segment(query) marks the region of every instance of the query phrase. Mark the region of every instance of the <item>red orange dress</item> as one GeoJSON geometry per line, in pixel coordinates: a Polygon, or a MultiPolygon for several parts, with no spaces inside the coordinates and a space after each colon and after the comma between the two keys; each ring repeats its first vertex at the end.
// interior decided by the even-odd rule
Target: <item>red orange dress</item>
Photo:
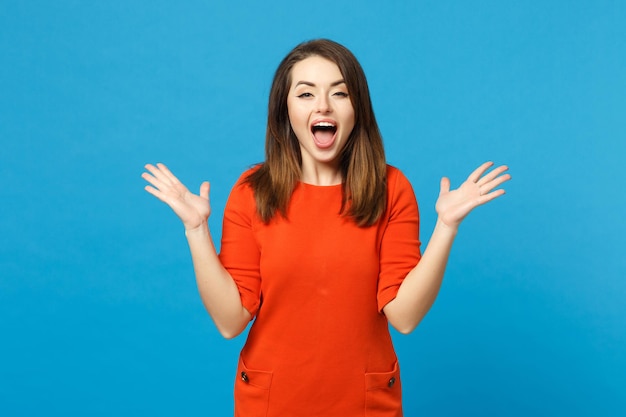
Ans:
{"type": "Polygon", "coordinates": [[[267,225],[257,216],[253,190],[242,180],[250,173],[245,173],[232,190],[225,209],[220,259],[238,285],[243,305],[255,318],[240,356],[235,384],[235,417],[397,417],[402,416],[400,374],[383,307],[394,298],[403,279],[420,259],[419,224],[418,208],[411,185],[399,170],[388,165],[387,209],[377,224],[363,229],[339,213],[342,199],[342,186],[317,186],[299,183],[293,193],[286,218],[278,215],[267,225]]]}

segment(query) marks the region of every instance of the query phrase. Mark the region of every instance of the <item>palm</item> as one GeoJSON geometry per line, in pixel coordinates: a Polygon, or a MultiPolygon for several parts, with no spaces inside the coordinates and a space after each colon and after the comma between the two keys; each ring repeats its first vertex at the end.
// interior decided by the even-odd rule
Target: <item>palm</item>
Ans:
{"type": "Polygon", "coordinates": [[[209,183],[204,182],[201,186],[199,195],[193,194],[173,175],[165,165],[161,164],[154,165],[148,164],[144,167],[151,173],[143,173],[142,177],[151,184],[145,187],[147,191],[170,206],[170,207],[182,221],[187,230],[195,228],[199,226],[206,221],[211,212],[209,198],[209,183]]]}
{"type": "Polygon", "coordinates": [[[500,189],[494,190],[497,187],[510,179],[510,174],[504,174],[508,167],[501,166],[487,173],[487,171],[494,163],[488,162],[483,164],[474,171],[460,187],[454,190],[450,190],[450,183],[449,179],[444,177],[441,182],[441,189],[439,197],[436,203],[436,210],[440,218],[446,225],[456,228],[467,215],[476,207],[486,203],[504,194],[504,190],[500,189]]]}

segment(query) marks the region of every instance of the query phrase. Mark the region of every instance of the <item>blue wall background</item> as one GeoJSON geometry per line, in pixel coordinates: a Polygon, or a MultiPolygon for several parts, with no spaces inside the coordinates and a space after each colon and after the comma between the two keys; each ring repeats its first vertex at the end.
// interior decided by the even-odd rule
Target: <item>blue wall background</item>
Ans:
{"type": "Polygon", "coordinates": [[[619,416],[626,415],[626,296],[624,159],[626,145],[626,3],[621,1],[560,1],[538,2],[492,1],[343,2],[300,4],[290,1],[257,2],[163,1],[3,1],[0,10],[0,415],[13,416],[231,415],[235,362],[244,338],[222,340],[199,301],[181,224],[168,208],[143,191],[142,168],[146,162],[164,161],[194,190],[204,178],[212,181],[212,228],[220,235],[222,208],[232,185],[242,170],[263,158],[264,123],[270,80],[280,59],[301,40],[329,36],[352,49],[367,72],[390,163],[400,167],[412,181],[422,210],[422,239],[426,242],[435,222],[434,208],[440,177],[447,174],[457,186],[475,166],[487,158],[510,165],[513,176],[506,196],[472,214],[462,226],[438,302],[417,330],[409,336],[393,334],[402,365],[406,416],[619,416]]]}

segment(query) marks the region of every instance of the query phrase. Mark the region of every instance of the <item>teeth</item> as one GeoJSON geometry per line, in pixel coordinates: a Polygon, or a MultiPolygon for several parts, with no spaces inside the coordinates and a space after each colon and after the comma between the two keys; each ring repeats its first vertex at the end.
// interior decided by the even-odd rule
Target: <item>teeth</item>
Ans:
{"type": "Polygon", "coordinates": [[[319,122],[313,125],[316,127],[334,127],[335,125],[331,123],[327,122],[319,122]]]}

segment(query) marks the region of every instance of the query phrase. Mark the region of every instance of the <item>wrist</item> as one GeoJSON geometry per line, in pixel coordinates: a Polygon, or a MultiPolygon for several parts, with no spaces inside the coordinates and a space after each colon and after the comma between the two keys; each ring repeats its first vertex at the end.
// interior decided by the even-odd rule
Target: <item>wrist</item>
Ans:
{"type": "Polygon", "coordinates": [[[458,228],[459,224],[449,224],[444,221],[441,217],[438,217],[436,222],[435,229],[441,230],[443,232],[452,235],[454,238],[458,232],[458,228]]]}
{"type": "Polygon", "coordinates": [[[203,236],[207,234],[208,234],[208,224],[206,221],[202,221],[200,224],[192,226],[185,225],[185,235],[188,237],[199,236],[203,236]]]}

